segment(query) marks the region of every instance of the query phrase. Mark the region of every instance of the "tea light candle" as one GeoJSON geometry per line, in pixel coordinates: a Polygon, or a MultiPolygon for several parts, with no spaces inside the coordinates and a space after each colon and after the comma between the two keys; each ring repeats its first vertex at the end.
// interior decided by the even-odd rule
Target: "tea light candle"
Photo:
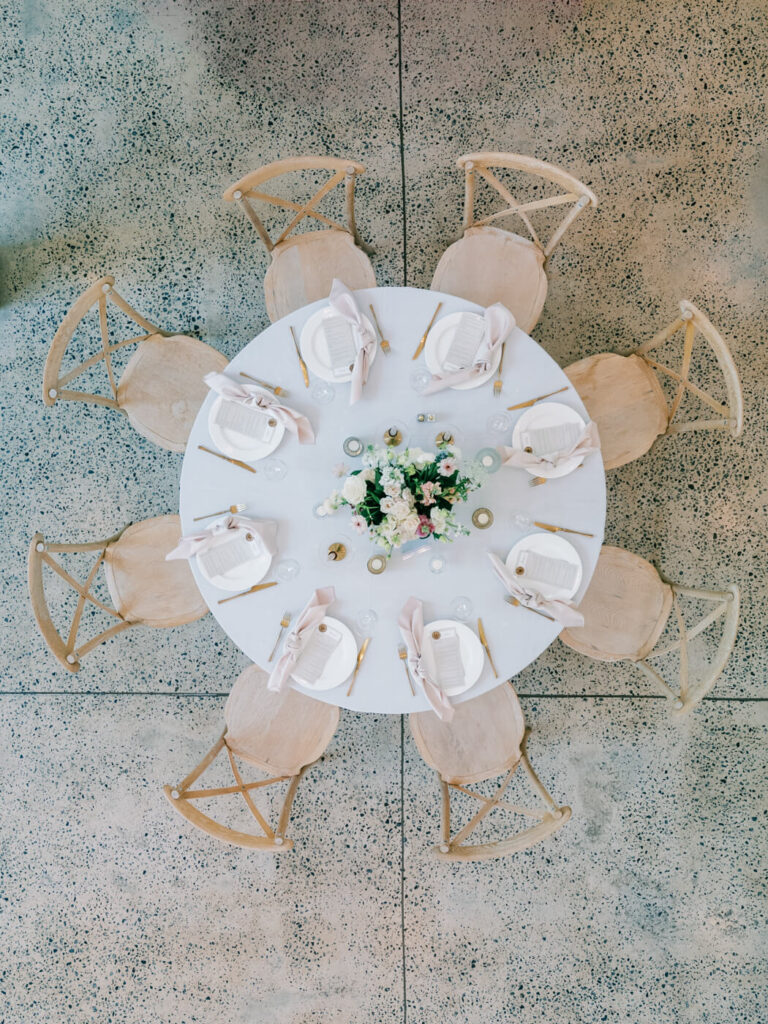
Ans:
{"type": "Polygon", "coordinates": [[[359,456],[363,450],[363,446],[362,442],[359,438],[351,436],[346,439],[343,443],[343,449],[345,453],[351,457],[359,456]]]}
{"type": "Polygon", "coordinates": [[[374,555],[368,560],[367,565],[368,570],[373,574],[380,574],[386,569],[386,558],[381,555],[374,555]]]}
{"type": "Polygon", "coordinates": [[[439,574],[445,569],[445,561],[440,555],[433,555],[429,562],[429,569],[434,574],[439,574]]]}
{"type": "Polygon", "coordinates": [[[491,526],[494,520],[492,512],[486,508],[479,508],[473,512],[472,521],[476,528],[481,529],[485,529],[491,526]]]}

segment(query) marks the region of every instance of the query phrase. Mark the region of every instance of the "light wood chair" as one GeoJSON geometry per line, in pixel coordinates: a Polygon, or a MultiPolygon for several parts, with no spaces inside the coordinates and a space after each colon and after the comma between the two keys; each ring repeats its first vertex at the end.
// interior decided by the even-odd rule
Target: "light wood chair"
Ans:
{"type": "Polygon", "coordinates": [[[100,405],[126,414],[132,425],[142,436],[171,451],[183,452],[195,417],[209,391],[202,378],[209,372],[223,372],[228,362],[222,354],[199,340],[188,336],[165,334],[134,310],[114,289],[114,278],[106,275],[88,288],[74,303],[55,335],[45,365],[43,377],[43,402],[52,407],[58,400],[72,400],[100,405]],[[76,330],[88,313],[98,307],[101,349],[70,370],[62,373],[62,360],[76,330]],[[112,397],[67,388],[72,381],[103,360],[112,397]],[[146,333],[116,342],[110,340],[108,308],[111,302],[146,333]],[[113,353],[131,344],[137,345],[117,384],[112,361],[113,353]]]}
{"type": "Polygon", "coordinates": [[[526,729],[520,703],[511,684],[506,683],[477,698],[458,704],[451,722],[443,722],[431,711],[410,714],[410,723],[413,736],[422,758],[437,772],[442,793],[442,842],[433,850],[438,858],[450,860],[485,860],[517,852],[536,844],[563,826],[571,816],[571,808],[556,805],[533,770],[526,752],[526,743],[530,730],[526,729]],[[470,845],[465,842],[487,815],[497,807],[536,820],[537,824],[501,840],[470,845]],[[535,809],[506,802],[503,798],[515,772],[522,763],[528,783],[544,806],[535,809]],[[466,825],[451,835],[451,789],[479,800],[482,806],[466,825]],[[486,797],[467,787],[471,785],[504,774],[492,797],[486,797]]]}
{"type": "Polygon", "coordinates": [[[500,301],[514,314],[518,326],[528,333],[538,321],[547,295],[547,261],[568,228],[587,206],[598,206],[593,192],[571,175],[551,164],[526,156],[504,153],[482,152],[460,156],[456,165],[465,172],[465,198],[462,237],[444,252],[435,271],[430,288],[462,297],[486,307],[500,301]],[[552,196],[519,202],[491,168],[513,169],[557,185],[563,191],[552,196]],[[541,210],[567,204],[572,205],[547,242],[540,240],[529,215],[541,210]],[[474,212],[477,177],[489,184],[507,204],[504,209],[476,220],[474,212]],[[494,226],[494,222],[511,215],[517,216],[531,237],[525,237],[494,226]]]}
{"type": "Polygon", "coordinates": [[[286,836],[292,804],[300,781],[306,770],[321,757],[334,733],[339,719],[339,707],[315,700],[290,688],[276,693],[267,690],[268,674],[253,664],[238,677],[224,707],[225,731],[197,766],[177,787],[165,786],[164,793],[175,810],[199,829],[220,841],[248,848],[277,853],[293,848],[293,841],[286,836]],[[192,801],[225,798],[240,795],[259,828],[259,835],[239,830],[222,824],[200,810],[192,801]],[[272,828],[254,801],[252,791],[288,782],[276,827],[272,828]],[[223,749],[226,753],[235,784],[202,789],[191,787],[214,762],[223,749]],[[244,782],[236,757],[265,773],[267,778],[252,782],[244,782]]]}
{"type": "Polygon", "coordinates": [[[312,302],[329,295],[333,279],[338,277],[352,290],[377,286],[374,271],[367,255],[374,251],[360,239],[355,221],[354,206],[355,179],[366,170],[360,163],[345,159],[303,156],[284,159],[270,163],[248,174],[224,191],[224,201],[239,201],[271,256],[271,263],[265,275],[264,284],[267,313],[273,322],[312,302]],[[261,186],[273,179],[295,171],[331,171],[331,177],[306,201],[298,202],[263,191],[261,186]],[[255,199],[296,213],[274,242],[252,204],[255,199]],[[342,181],[345,187],[347,226],[319,212],[316,205],[342,181]],[[320,230],[306,232],[288,238],[304,218],[311,218],[328,227],[320,230]]]}
{"type": "Polygon", "coordinates": [[[181,534],[181,524],[178,515],[168,515],[142,521],[129,526],[108,539],[82,544],[59,544],[47,542],[41,533],[35,534],[30,545],[28,563],[28,583],[33,612],[43,638],[56,658],[71,672],[80,671],[82,657],[108,638],[137,625],[167,628],[191,622],[204,616],[208,610],[200,594],[187,560],[165,561],[165,555],[177,545],[181,534]],[[78,595],[73,618],[65,637],[54,624],[46,597],[43,570],[47,566],[78,595]],[[86,604],[92,605],[118,621],[82,644],[78,644],[78,635],[86,604]],[[84,582],[77,580],[54,556],[58,554],[74,554],[96,552],[97,557],[84,582]],[[92,594],[102,563],[112,606],[92,594]]]}
{"type": "Polygon", "coordinates": [[[585,621],[584,627],[565,629],[559,636],[568,647],[601,661],[630,661],[636,664],[656,688],[671,701],[676,711],[689,711],[711,691],[729,659],[735,642],[739,612],[739,589],[735,584],[719,591],[690,588],[666,582],[649,562],[621,548],[603,545],[589,588],[579,607],[585,621]],[[697,679],[691,679],[691,642],[723,618],[723,633],[714,657],[704,668],[697,679]],[[676,691],[647,661],[679,651],[678,687],[676,691]],[[714,605],[713,609],[689,629],[686,625],[680,605],[681,596],[714,605]],[[659,644],[673,610],[677,629],[677,641],[659,644]]]}
{"type": "Polygon", "coordinates": [[[610,469],[623,465],[645,454],[659,436],[667,436],[700,429],[721,429],[738,438],[743,428],[743,398],[738,374],[727,344],[706,316],[688,300],[680,302],[680,316],[671,324],[628,356],[604,353],[585,358],[566,368],[565,372],[599,429],[605,468],[610,469]],[[703,337],[714,354],[725,381],[727,404],[722,404],[690,380],[692,355],[697,332],[703,337]],[[648,354],[673,338],[680,331],[684,331],[682,361],[680,370],[671,369],[648,354]],[[687,392],[715,413],[717,417],[673,423],[687,392]],[[669,403],[658,379],[659,372],[674,383],[674,395],[669,403]]]}

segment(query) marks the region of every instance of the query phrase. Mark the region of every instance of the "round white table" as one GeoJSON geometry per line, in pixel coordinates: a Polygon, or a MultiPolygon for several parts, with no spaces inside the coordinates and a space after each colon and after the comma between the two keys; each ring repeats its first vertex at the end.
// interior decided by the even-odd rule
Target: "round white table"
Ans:
{"type": "MultiPolygon", "coordinates": [[[[583,578],[574,600],[577,605],[589,584],[601,547],[605,514],[605,478],[600,454],[588,456],[579,470],[534,488],[526,471],[503,467],[457,508],[459,520],[469,526],[471,533],[448,544],[431,541],[431,551],[406,560],[396,551],[382,575],[371,575],[365,565],[375,549],[369,538],[352,533],[349,508],[321,520],[314,517],[313,508],[344,482],[334,473],[359,467],[361,461],[344,455],[341,444],[349,435],[380,445],[385,428],[395,422],[405,426],[404,443],[434,450],[434,437],[444,427],[451,427],[464,456],[511,440],[511,426],[505,435],[492,434],[486,425],[491,414],[569,384],[562,370],[535,341],[517,327],[507,340],[502,395],[494,399],[491,382],[472,390],[448,390],[424,398],[413,389],[411,376],[425,361],[411,358],[439,300],[443,300],[439,318],[455,312],[483,310],[457,297],[419,289],[391,287],[355,291],[360,311],[368,315],[371,302],[393,351],[388,356],[379,349],[360,402],[349,406],[349,384],[335,385],[333,401],[320,405],[305,387],[288,325],[300,336],[303,325],[327,300],[315,302],[266,328],[234,358],[226,372],[238,380],[241,370],[289,390],[283,401],[306,415],[315,429],[316,445],[303,447],[287,432],[275,454],[288,468],[283,480],[270,481],[258,461],[255,475],[197,449],[200,444],[215,448],[208,431],[208,415],[216,394],[208,396],[195,421],[184,458],[180,486],[180,510],[184,534],[200,531],[192,518],[237,503],[246,503],[245,515],[277,520],[279,551],[265,580],[275,579],[275,566],[285,558],[299,562],[298,576],[286,583],[219,605],[226,593],[209,584],[191,562],[200,591],[223,630],[251,660],[266,668],[284,610],[296,617],[316,588],[334,585],[337,599],[328,612],[351,627],[359,643],[364,633],[372,638],[351,696],[346,696],[347,684],[321,692],[304,690],[318,699],[358,711],[399,714],[429,708],[422,693],[413,697],[397,650],[401,639],[396,619],[403,604],[411,594],[423,600],[425,622],[450,617],[453,599],[462,596],[472,601],[471,627],[481,617],[499,675],[496,679],[487,661],[476,684],[453,701],[472,699],[516,675],[551,644],[563,627],[523,608],[510,606],[485,554],[493,550],[503,561],[513,544],[528,532],[538,532],[515,523],[515,513],[594,534],[592,538],[566,534],[583,561],[583,578]],[[495,519],[490,529],[478,530],[471,525],[472,511],[481,506],[491,508],[495,519]],[[328,562],[327,547],[342,539],[352,550],[342,562],[328,562]],[[361,610],[375,611],[376,625],[363,631],[357,624],[361,610]],[[433,552],[445,557],[445,571],[433,575],[428,564],[433,552]],[[433,422],[417,423],[418,413],[434,413],[433,422]]],[[[555,398],[589,418],[576,392],[571,388],[555,398]]],[[[509,413],[512,426],[523,411],[509,413]]]]}

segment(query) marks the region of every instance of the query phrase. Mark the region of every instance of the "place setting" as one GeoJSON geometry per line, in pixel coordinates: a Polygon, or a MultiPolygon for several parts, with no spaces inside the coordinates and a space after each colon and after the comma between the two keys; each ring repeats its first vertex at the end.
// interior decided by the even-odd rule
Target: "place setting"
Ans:
{"type": "Polygon", "coordinates": [[[525,407],[512,428],[511,446],[501,445],[499,449],[503,466],[522,469],[531,475],[530,486],[540,486],[548,481],[561,478],[580,468],[587,456],[600,451],[600,442],[597,426],[593,421],[587,421],[575,408],[558,401],[544,401],[535,398],[531,403],[522,403],[514,408],[525,407]]]}

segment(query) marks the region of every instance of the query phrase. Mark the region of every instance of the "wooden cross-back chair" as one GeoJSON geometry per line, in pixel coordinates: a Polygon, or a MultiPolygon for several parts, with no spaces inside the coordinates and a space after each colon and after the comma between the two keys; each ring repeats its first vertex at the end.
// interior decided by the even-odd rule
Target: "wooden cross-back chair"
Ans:
{"type": "Polygon", "coordinates": [[[559,637],[568,647],[601,661],[629,661],[637,664],[645,676],[672,704],[676,711],[691,711],[713,688],[732,652],[738,627],[739,605],[739,588],[733,584],[722,590],[695,589],[665,581],[649,562],[621,548],[603,546],[588,590],[579,608],[585,619],[583,627],[565,629],[559,637]],[[714,657],[698,678],[692,679],[690,660],[692,641],[723,619],[723,630],[714,657]],[[686,626],[679,599],[688,597],[715,606],[692,627],[686,626]],[[678,683],[676,689],[648,662],[679,651],[678,683]],[[659,643],[673,612],[677,629],[677,640],[664,644],[659,643]]]}
{"type": "Polygon", "coordinates": [[[458,704],[451,722],[443,722],[431,711],[415,713],[410,716],[412,734],[422,757],[438,774],[442,796],[442,842],[433,850],[438,858],[451,860],[485,860],[517,852],[534,845],[562,827],[571,816],[571,809],[555,803],[532,768],[525,749],[528,735],[519,701],[511,684],[506,683],[477,698],[458,704]],[[502,809],[536,821],[530,827],[500,840],[471,844],[467,840],[488,814],[497,809],[502,809]],[[473,797],[482,805],[465,825],[452,834],[451,813],[451,790],[473,797]],[[540,802],[540,807],[530,807],[508,802],[505,795],[515,773],[522,764],[528,784],[540,802]],[[500,783],[490,798],[468,788],[473,784],[502,775],[500,783]]]}
{"type": "Polygon", "coordinates": [[[528,333],[538,321],[547,295],[547,261],[569,227],[587,206],[597,206],[597,200],[593,192],[573,176],[553,165],[527,156],[506,153],[483,152],[464,155],[456,163],[465,172],[465,198],[462,237],[444,252],[435,271],[430,288],[459,296],[487,307],[495,302],[502,302],[514,315],[518,326],[528,333]],[[561,191],[555,195],[520,202],[493,172],[492,168],[513,169],[557,185],[561,191]],[[475,197],[478,178],[492,187],[507,205],[501,210],[480,218],[475,217],[475,197]],[[547,242],[540,239],[531,218],[537,211],[562,205],[570,207],[547,242]],[[514,215],[528,233],[526,237],[495,226],[497,221],[514,215]]]}
{"type": "Polygon", "coordinates": [[[583,401],[591,417],[598,425],[605,468],[610,469],[623,465],[645,454],[659,436],[667,436],[700,429],[725,429],[735,438],[741,434],[743,427],[743,398],[738,373],[727,344],[704,313],[687,300],[682,300],[679,318],[629,355],[603,353],[580,360],[564,370],[583,401]],[[692,356],[697,335],[702,336],[714,354],[725,381],[727,404],[720,403],[690,379],[692,356]],[[680,332],[684,338],[680,370],[666,366],[650,354],[672,339],[680,332]],[[675,423],[686,393],[695,397],[716,416],[675,423]],[[673,382],[675,394],[669,402],[656,375],[661,374],[673,382]]]}
{"type": "Polygon", "coordinates": [[[317,701],[290,688],[274,693],[267,689],[268,674],[253,664],[238,677],[225,705],[225,730],[203,759],[177,787],[165,786],[164,793],[175,810],[202,831],[223,842],[268,852],[283,852],[293,848],[293,841],[286,836],[292,806],[299,783],[308,767],[319,759],[333,736],[339,720],[339,710],[336,706],[317,701]],[[196,806],[197,801],[241,797],[254,820],[258,831],[254,834],[222,824],[196,806]],[[271,825],[254,800],[254,791],[279,784],[288,782],[276,825],[271,825]],[[204,788],[193,788],[195,783],[216,760],[224,750],[235,784],[204,788]],[[266,778],[246,783],[237,762],[237,758],[267,774],[266,778]]]}
{"type": "Polygon", "coordinates": [[[208,610],[198,590],[188,563],[184,560],[165,561],[165,555],[177,545],[181,534],[179,516],[169,515],[142,521],[127,527],[110,538],[82,544],[50,543],[39,533],[35,534],[30,545],[28,562],[28,585],[33,612],[43,638],[55,657],[71,672],[79,671],[83,657],[101,643],[123,631],[138,625],[166,628],[191,622],[207,614],[208,610]],[[64,636],[55,626],[46,597],[43,569],[48,567],[79,595],[70,626],[64,636]],[[113,624],[85,642],[77,643],[82,617],[88,603],[116,620],[113,624]],[[96,552],[96,559],[84,582],[75,578],[54,555],[96,552]],[[92,591],[102,564],[112,604],[100,600],[92,591]]]}
{"type": "Polygon", "coordinates": [[[355,221],[354,196],[356,177],[366,171],[362,164],[347,159],[303,156],[275,161],[255,170],[228,188],[223,195],[225,202],[238,201],[270,254],[271,262],[264,279],[267,313],[273,322],[311,302],[328,296],[334,278],[340,278],[351,290],[376,286],[376,280],[368,255],[373,252],[360,238],[355,221]],[[280,197],[262,188],[268,181],[294,172],[330,171],[330,178],[309,198],[302,202],[280,197]],[[286,228],[273,240],[253,207],[253,201],[260,201],[295,213],[286,228]],[[336,221],[316,209],[323,198],[343,182],[345,192],[346,224],[336,221]],[[289,237],[305,218],[326,226],[317,231],[308,231],[289,237]]]}
{"type": "Polygon", "coordinates": [[[208,392],[203,380],[205,373],[224,370],[228,361],[219,352],[195,338],[164,333],[131,307],[114,289],[114,277],[105,276],[89,287],[73,304],[55,335],[45,365],[43,377],[43,402],[50,407],[60,400],[71,400],[99,405],[124,413],[138,433],[166,449],[183,453],[195,417],[208,392]],[[88,313],[97,308],[99,317],[100,349],[73,368],[63,373],[61,367],[66,350],[76,330],[88,313]],[[111,396],[96,394],[68,387],[77,377],[103,361],[106,370],[111,396]],[[110,303],[143,329],[144,333],[115,342],[111,340],[108,313],[110,303]],[[118,382],[113,368],[113,354],[129,345],[137,345],[118,382]]]}

